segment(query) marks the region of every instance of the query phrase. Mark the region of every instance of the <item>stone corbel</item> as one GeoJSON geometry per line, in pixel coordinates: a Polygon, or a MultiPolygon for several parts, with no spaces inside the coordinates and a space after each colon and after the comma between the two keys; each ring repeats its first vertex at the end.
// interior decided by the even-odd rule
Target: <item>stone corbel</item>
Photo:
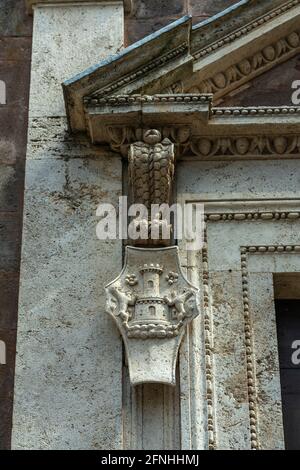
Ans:
{"type": "Polygon", "coordinates": [[[133,204],[142,204],[147,210],[148,219],[142,218],[138,223],[141,237],[134,242],[135,246],[141,245],[160,246],[164,245],[169,246],[171,239],[172,228],[169,221],[164,218],[159,213],[155,214],[152,213],[152,207],[159,207],[164,204],[171,206],[175,163],[175,157],[174,144],[167,138],[163,138],[161,132],[156,129],[142,130],[142,139],[130,145],[128,156],[130,199],[133,204]],[[162,232],[164,228],[169,232],[170,238],[164,238],[162,232]],[[156,228],[157,237],[152,236],[154,228],[156,228]],[[145,236],[143,237],[143,225],[145,229],[145,236]],[[153,221],[153,215],[156,217],[153,221]]]}
{"type": "MultiPolygon", "coordinates": [[[[114,320],[124,340],[131,384],[135,385],[148,382],[175,385],[175,376],[177,353],[187,324],[199,314],[198,289],[187,280],[181,270],[177,246],[171,246],[171,232],[168,220],[158,216],[155,220],[141,219],[136,223],[142,233],[142,225],[146,226],[146,237],[133,241],[135,246],[126,248],[125,266],[116,280],[106,286],[107,298],[107,312],[114,320]],[[152,238],[153,223],[157,225],[157,229],[160,236],[152,238]],[[163,228],[167,228],[170,238],[162,239],[163,228]],[[138,248],[144,245],[148,248],[138,248]]],[[[144,129],[140,132],[140,139],[128,145],[129,183],[131,202],[144,205],[150,215],[152,206],[166,204],[170,207],[172,200],[172,190],[175,167],[175,144],[168,138],[163,136],[159,129],[144,129]]]]}
{"type": "Polygon", "coordinates": [[[146,246],[150,247],[165,246],[170,246],[172,238],[172,229],[169,217],[165,218],[161,212],[153,213],[154,206],[166,205],[171,206],[176,160],[191,144],[191,136],[200,129],[203,122],[207,122],[210,113],[211,95],[179,95],[175,98],[168,95],[122,95],[105,98],[87,97],[84,99],[86,119],[92,143],[105,143],[110,145],[111,149],[120,153],[128,160],[129,190],[130,204],[142,204],[148,211],[148,220],[144,218],[138,221],[137,229],[142,233],[141,237],[132,244],[136,246],[146,246]],[[165,237],[166,232],[170,230],[170,238],[165,237]],[[152,236],[155,230],[156,237],[152,236]]]}
{"type": "MultiPolygon", "coordinates": [[[[187,325],[200,313],[198,294],[198,289],[187,280],[181,269],[177,246],[171,246],[171,235],[168,239],[152,238],[151,224],[158,224],[158,230],[169,224],[169,220],[157,216],[156,220],[142,219],[136,223],[147,226],[147,237],[132,242],[133,246],[127,246],[125,264],[121,274],[112,282],[106,286],[108,314],[112,316],[124,340],[131,384],[135,385],[148,382],[175,385],[175,371],[178,350],[187,325]]],[[[128,113],[114,111],[108,118],[100,120],[93,114],[90,130],[97,132],[98,138],[109,143],[114,150],[119,149],[120,153],[128,158],[130,195],[131,203],[142,204],[151,214],[151,205],[171,205],[176,156],[180,148],[189,138],[192,125],[192,112],[191,107],[182,112],[182,102],[179,110],[171,106],[168,113],[163,113],[164,103],[158,107],[154,105],[151,110],[151,115],[130,115],[131,127],[127,127],[128,113]],[[104,122],[101,129],[94,124],[104,122]],[[120,126],[122,120],[125,126],[120,126]],[[136,126],[133,125],[136,118],[136,126]]],[[[194,108],[198,116],[202,109],[198,106],[194,108]]]]}
{"type": "Polygon", "coordinates": [[[186,325],[199,314],[199,308],[198,289],[187,280],[181,270],[177,246],[163,248],[148,248],[127,247],[124,267],[120,275],[111,283],[106,286],[107,298],[107,312],[114,320],[124,340],[131,384],[135,385],[143,383],[162,383],[175,386],[175,375],[177,355],[180,344],[184,334],[186,325]]]}

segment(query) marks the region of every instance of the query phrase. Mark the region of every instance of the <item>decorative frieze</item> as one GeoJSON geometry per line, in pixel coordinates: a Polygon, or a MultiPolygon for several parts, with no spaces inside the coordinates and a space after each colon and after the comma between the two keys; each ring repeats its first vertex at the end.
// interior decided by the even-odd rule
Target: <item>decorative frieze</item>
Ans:
{"type": "MultiPolygon", "coordinates": [[[[211,159],[226,156],[235,158],[240,157],[245,158],[249,157],[254,158],[272,158],[272,156],[298,156],[300,153],[300,136],[296,135],[254,136],[244,135],[246,136],[207,136],[199,137],[191,135],[191,130],[187,127],[172,128],[166,127],[157,129],[164,139],[168,140],[174,144],[174,151],[177,157],[192,155],[207,159],[211,159]]],[[[120,128],[108,128],[105,132],[112,137],[110,146],[113,150],[119,152],[126,157],[131,142],[138,138],[146,131],[142,129],[120,128]]]]}
{"type": "MultiPolygon", "coordinates": [[[[174,146],[174,151],[177,159],[183,156],[193,155],[205,159],[215,159],[220,157],[245,158],[266,158],[290,156],[300,156],[300,136],[295,134],[290,135],[286,134],[280,135],[248,135],[230,136],[224,135],[220,136],[216,135],[216,129],[213,135],[194,136],[192,126],[175,126],[170,127],[164,126],[155,128],[161,135],[162,141],[167,138],[174,146]]],[[[110,144],[111,149],[127,157],[130,146],[137,142],[143,141],[143,135],[151,129],[135,127],[118,127],[108,126],[103,128],[102,139],[110,144]]],[[[295,113],[300,114],[300,109],[296,108],[295,113]]],[[[238,116],[238,114],[233,113],[232,116],[238,116]]],[[[227,116],[225,112],[222,116],[227,116]]],[[[295,114],[290,111],[289,114],[295,114]]]]}
{"type": "Polygon", "coordinates": [[[233,156],[258,156],[287,155],[300,154],[300,137],[295,135],[290,136],[278,135],[276,136],[252,136],[222,137],[217,138],[209,137],[202,137],[199,139],[194,138],[190,143],[190,149],[192,153],[200,157],[233,156]]]}
{"type": "MultiPolygon", "coordinates": [[[[177,157],[179,157],[180,151],[182,149],[182,145],[186,146],[188,144],[190,137],[190,129],[186,126],[179,127],[173,126],[175,127],[164,127],[156,128],[155,130],[147,128],[119,127],[106,127],[104,130],[103,139],[107,140],[110,144],[111,149],[121,154],[127,158],[130,152],[136,150],[138,154],[142,151],[150,151],[150,143],[144,140],[148,132],[156,132],[159,138],[154,147],[156,150],[166,148],[167,143],[173,145],[172,152],[175,152],[177,157]]],[[[140,165],[141,159],[136,160],[133,152],[133,160],[140,165]]],[[[150,165],[147,165],[148,169],[150,173],[150,165]]]]}
{"type": "Polygon", "coordinates": [[[288,59],[300,51],[300,45],[299,30],[292,32],[274,43],[265,46],[258,52],[241,60],[237,63],[232,65],[225,70],[219,72],[198,84],[190,87],[183,82],[183,87],[185,92],[194,93],[212,93],[218,95],[224,94],[233,84],[235,88],[251,77],[268,69],[274,65],[288,59]]]}
{"type": "Polygon", "coordinates": [[[260,17],[231,33],[225,36],[221,39],[210,44],[196,52],[193,55],[195,59],[203,58],[209,54],[214,52],[223,47],[234,42],[235,40],[239,39],[257,28],[262,25],[265,24],[296,6],[299,5],[300,1],[298,0],[292,0],[281,6],[272,10],[266,14],[260,17]]]}

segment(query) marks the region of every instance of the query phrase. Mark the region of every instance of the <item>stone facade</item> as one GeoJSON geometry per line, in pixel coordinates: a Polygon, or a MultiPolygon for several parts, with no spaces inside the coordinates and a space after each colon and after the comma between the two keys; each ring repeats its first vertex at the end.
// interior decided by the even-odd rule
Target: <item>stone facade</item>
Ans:
{"type": "MultiPolygon", "coordinates": [[[[0,337],[7,343],[8,365],[0,370],[0,448],[10,448],[12,405],[14,393],[13,449],[119,449],[123,448],[188,449],[282,449],[284,445],[274,303],[273,274],[300,272],[299,255],[299,109],[291,104],[291,88],[285,83],[298,79],[300,42],[298,2],[248,2],[199,27],[199,22],[236,2],[182,0],[174,2],[140,1],[52,2],[28,1],[28,10],[34,10],[21,272],[19,287],[20,248],[32,19],[21,1],[6,2],[0,17],[1,49],[1,76],[8,84],[7,105],[0,107],[0,118],[5,134],[1,139],[1,239],[0,294],[1,298],[0,337]],[[139,197],[140,166],[139,153],[145,146],[149,157],[153,143],[137,137],[152,129],[166,139],[157,145],[173,158],[166,178],[173,181],[175,164],[175,201],[205,204],[206,224],[204,248],[198,252],[187,252],[184,243],[179,243],[181,265],[187,278],[201,291],[200,316],[189,324],[171,378],[154,385],[138,379],[131,382],[144,384],[131,387],[127,360],[123,355],[121,338],[105,312],[105,286],[122,271],[122,241],[101,242],[95,237],[96,209],[100,202],[117,203],[119,197],[130,185],[134,200],[139,197]],[[131,48],[123,51],[123,47],[187,14],[192,14],[131,48]],[[17,364],[14,368],[18,291],[19,295],[17,364]],[[124,105],[129,116],[138,111],[136,119],[124,119],[124,105]],[[115,59],[100,61],[116,53],[115,59]],[[129,154],[129,182],[126,175],[129,154]]],[[[161,201],[170,201],[171,189],[158,180],[161,201]]],[[[145,339],[132,349],[132,354],[143,356],[145,339]]],[[[152,182],[147,165],[143,189],[152,182]]]]}
{"type": "Polygon", "coordinates": [[[25,159],[26,153],[27,120],[30,70],[32,18],[27,15],[24,1],[3,1],[1,2],[0,21],[0,79],[6,83],[6,105],[0,105],[0,126],[1,130],[0,141],[0,244],[1,248],[0,265],[0,338],[6,343],[7,351],[7,364],[0,367],[0,449],[10,448],[14,375],[19,279],[20,249],[22,222],[25,159]]]}

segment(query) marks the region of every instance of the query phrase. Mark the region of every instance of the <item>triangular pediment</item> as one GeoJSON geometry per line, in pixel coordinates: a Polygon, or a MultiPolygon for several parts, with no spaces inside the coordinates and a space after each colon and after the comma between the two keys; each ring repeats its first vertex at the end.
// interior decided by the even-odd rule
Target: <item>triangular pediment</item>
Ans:
{"type": "Polygon", "coordinates": [[[296,56],[264,73],[249,81],[240,87],[226,94],[219,100],[215,100],[214,106],[223,106],[230,107],[241,106],[245,107],[250,106],[256,103],[262,106],[291,106],[300,101],[297,83],[300,79],[300,54],[297,54],[296,56]]]}
{"type": "Polygon", "coordinates": [[[192,17],[186,16],[129,47],[117,55],[107,59],[65,82],[63,86],[70,127],[73,131],[85,131],[86,121],[86,103],[98,104],[109,97],[121,95],[188,94],[212,94],[215,103],[233,94],[235,90],[240,90],[258,77],[292,59],[300,53],[300,0],[287,1],[281,0],[243,0],[217,15],[192,27],[192,17]]]}

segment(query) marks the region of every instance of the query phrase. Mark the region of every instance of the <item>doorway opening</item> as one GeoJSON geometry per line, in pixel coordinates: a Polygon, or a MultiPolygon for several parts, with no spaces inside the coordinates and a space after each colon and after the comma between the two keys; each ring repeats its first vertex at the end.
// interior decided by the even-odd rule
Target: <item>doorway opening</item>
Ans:
{"type": "Polygon", "coordinates": [[[300,273],[285,273],[274,275],[274,288],[278,344],[282,400],[283,418],[285,441],[285,448],[288,450],[300,450],[300,273]]]}

